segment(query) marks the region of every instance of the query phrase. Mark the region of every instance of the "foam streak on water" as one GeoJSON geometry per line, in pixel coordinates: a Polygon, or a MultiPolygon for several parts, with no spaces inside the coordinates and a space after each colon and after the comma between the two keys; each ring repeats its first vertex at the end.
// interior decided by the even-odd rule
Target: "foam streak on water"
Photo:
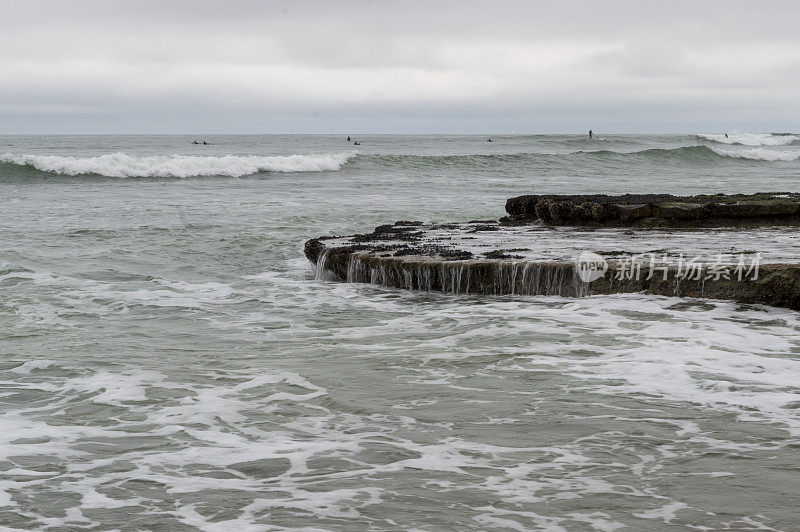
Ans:
{"type": "MultiPolygon", "coordinates": [[[[466,221],[500,217],[505,198],[527,192],[564,193],[800,191],[798,161],[769,161],[715,156],[711,149],[796,149],[796,144],[728,145],[695,136],[634,137],[606,135],[597,143],[578,136],[480,137],[361,137],[358,155],[319,171],[263,171],[237,180],[224,173],[179,179],[120,179],[91,175],[72,176],[12,163],[0,163],[0,441],[0,525],[12,529],[254,530],[275,529],[575,530],[796,529],[796,450],[800,442],[800,318],[792,311],[724,302],[630,295],[584,297],[469,295],[409,291],[329,280],[303,257],[303,242],[314,235],[361,233],[394,220],[466,221]]],[[[0,137],[0,152],[88,161],[122,152],[140,163],[187,158],[236,158],[350,153],[352,146],[339,137],[219,137],[206,147],[191,146],[192,137],[0,137]]],[[[681,232],[665,244],[649,233],[627,241],[604,231],[582,232],[565,244],[557,232],[531,232],[529,249],[556,257],[585,244],[618,251],[702,245],[681,232]]],[[[727,249],[754,251],[765,238],[724,230],[715,234],[727,249]]],[[[787,254],[797,247],[792,232],[773,231],[770,244],[787,254]]],[[[468,282],[456,269],[446,275],[453,293],[468,282]]],[[[517,287],[524,273],[510,268],[501,281],[517,287]]]]}

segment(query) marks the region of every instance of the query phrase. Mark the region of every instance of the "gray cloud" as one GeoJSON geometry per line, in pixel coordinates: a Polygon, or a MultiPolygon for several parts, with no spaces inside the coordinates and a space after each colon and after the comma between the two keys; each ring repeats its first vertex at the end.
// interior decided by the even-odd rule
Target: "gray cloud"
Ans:
{"type": "Polygon", "coordinates": [[[581,131],[589,126],[608,131],[694,131],[698,128],[796,129],[800,75],[800,41],[795,26],[800,17],[800,2],[439,2],[212,2],[0,2],[0,132],[376,132],[581,131]]]}

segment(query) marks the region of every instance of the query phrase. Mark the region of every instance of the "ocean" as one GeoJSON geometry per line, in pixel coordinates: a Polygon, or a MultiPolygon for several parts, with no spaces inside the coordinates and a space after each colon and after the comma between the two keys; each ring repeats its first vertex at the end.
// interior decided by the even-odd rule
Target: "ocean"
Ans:
{"type": "Polygon", "coordinates": [[[317,280],[302,248],[309,237],[362,233],[395,220],[442,222],[500,218],[507,198],[532,193],[669,193],[800,192],[800,135],[779,132],[636,136],[599,134],[591,141],[584,135],[387,136],[351,135],[299,136],[267,135],[0,136],[0,525],[9,529],[166,530],[619,530],[791,530],[800,527],[798,457],[800,441],[800,314],[786,309],[635,294],[585,297],[448,295],[317,280]]]}

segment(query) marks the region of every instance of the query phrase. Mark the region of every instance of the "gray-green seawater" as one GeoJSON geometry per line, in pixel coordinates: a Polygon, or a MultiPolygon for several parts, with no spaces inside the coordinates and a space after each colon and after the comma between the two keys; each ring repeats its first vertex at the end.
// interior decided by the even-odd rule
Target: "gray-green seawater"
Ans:
{"type": "Polygon", "coordinates": [[[313,269],[301,252],[308,237],[362,232],[396,220],[459,221],[502,217],[505,198],[524,193],[725,192],[800,191],[800,140],[792,135],[731,134],[715,136],[544,136],[419,136],[355,136],[362,146],[349,145],[343,136],[204,136],[210,145],[194,145],[188,136],[0,136],[0,525],[11,529],[228,530],[302,529],[357,530],[371,529],[632,530],[790,530],[800,528],[798,456],[800,445],[800,314],[787,310],[723,302],[631,295],[570,299],[554,297],[475,297],[398,291],[363,285],[313,281],[313,269]]]}

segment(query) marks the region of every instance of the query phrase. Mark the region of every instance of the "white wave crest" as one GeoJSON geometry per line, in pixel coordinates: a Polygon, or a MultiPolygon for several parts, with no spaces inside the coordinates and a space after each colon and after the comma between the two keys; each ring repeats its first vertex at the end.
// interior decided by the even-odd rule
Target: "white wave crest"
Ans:
{"type": "Polygon", "coordinates": [[[726,144],[735,144],[747,146],[773,146],[788,145],[795,141],[798,137],[794,135],[775,135],[767,133],[730,133],[727,137],[723,134],[698,134],[699,137],[715,142],[726,144]]]}
{"type": "Polygon", "coordinates": [[[781,150],[762,148],[732,149],[710,148],[716,153],[723,156],[744,159],[768,161],[794,161],[800,158],[800,150],[781,150]]]}
{"type": "Polygon", "coordinates": [[[172,155],[160,156],[131,156],[124,153],[117,153],[91,157],[14,154],[9,153],[0,155],[0,162],[29,166],[45,172],[68,175],[96,174],[111,177],[125,178],[130,177],[169,177],[182,178],[200,176],[222,176],[239,177],[265,171],[278,172],[301,172],[338,171],[355,153],[346,152],[342,153],[278,156],[236,156],[230,155],[221,157],[172,155]]]}

